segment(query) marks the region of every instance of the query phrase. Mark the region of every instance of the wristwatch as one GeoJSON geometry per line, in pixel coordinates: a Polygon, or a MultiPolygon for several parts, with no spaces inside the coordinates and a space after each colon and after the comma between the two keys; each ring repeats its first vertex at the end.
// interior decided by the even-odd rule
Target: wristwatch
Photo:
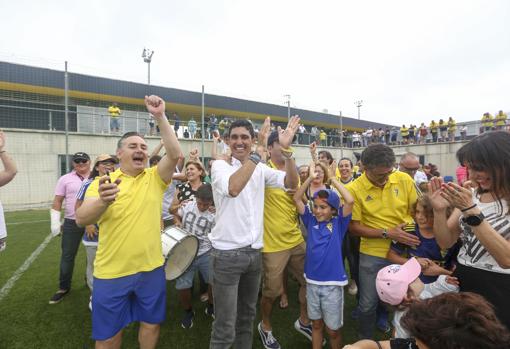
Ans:
{"type": "Polygon", "coordinates": [[[251,152],[249,157],[249,161],[250,159],[256,166],[261,160],[261,156],[256,152],[251,152]]]}
{"type": "Polygon", "coordinates": [[[382,233],[382,237],[383,239],[387,239],[389,238],[387,229],[385,228],[384,228],[382,233]]]}
{"type": "Polygon", "coordinates": [[[486,217],[482,214],[484,213],[480,213],[476,215],[470,215],[462,218],[462,221],[468,225],[471,226],[478,226],[482,223],[485,218],[486,217]]]}

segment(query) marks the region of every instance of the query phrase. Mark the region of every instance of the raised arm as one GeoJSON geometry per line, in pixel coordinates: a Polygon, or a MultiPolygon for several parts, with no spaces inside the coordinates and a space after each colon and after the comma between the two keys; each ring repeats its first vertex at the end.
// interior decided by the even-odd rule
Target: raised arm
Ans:
{"type": "Polygon", "coordinates": [[[164,145],[163,140],[160,141],[160,142],[154,149],[151,153],[150,156],[150,158],[156,155],[160,155],[159,154],[164,145]]]}
{"type": "Polygon", "coordinates": [[[172,129],[165,115],[165,102],[160,97],[153,95],[149,96],[145,96],[145,102],[148,112],[152,114],[158,125],[166,153],[158,164],[157,169],[160,176],[165,183],[169,183],[171,180],[178,160],[181,153],[181,149],[175,133],[172,129]]]}
{"type": "Polygon", "coordinates": [[[460,211],[456,210],[450,217],[450,219],[447,218],[447,210],[450,206],[450,202],[441,196],[441,187],[444,183],[442,178],[434,176],[428,184],[428,190],[430,197],[434,215],[434,220],[433,229],[436,240],[439,246],[443,249],[450,248],[457,240],[460,234],[460,227],[458,223],[458,220],[460,216],[460,211]],[[456,222],[452,221],[456,218],[456,222]]]}
{"type": "Polygon", "coordinates": [[[5,134],[0,130],[0,158],[4,167],[4,170],[0,172],[0,187],[5,185],[9,183],[15,176],[17,172],[17,168],[15,163],[13,159],[8,155],[4,148],[5,146],[5,134]]]}
{"type": "Polygon", "coordinates": [[[284,131],[278,126],[279,137],[278,141],[281,147],[282,156],[284,157],[285,161],[285,170],[286,174],[285,179],[285,187],[289,189],[296,189],[299,183],[299,178],[295,162],[292,156],[293,152],[291,145],[298,128],[300,119],[296,114],[289,119],[286,129],[284,131]]]}
{"type": "Polygon", "coordinates": [[[298,188],[294,194],[293,198],[294,202],[295,205],[299,214],[304,214],[305,210],[305,204],[304,204],[302,199],[306,191],[313,179],[314,179],[318,176],[317,175],[315,171],[315,166],[313,162],[310,165],[310,172],[309,176],[302,185],[298,188]]]}
{"type": "Polygon", "coordinates": [[[342,206],[343,216],[345,217],[352,213],[352,211],[354,203],[354,199],[350,192],[335,178],[337,177],[331,177],[330,180],[331,184],[335,187],[340,194],[343,200],[343,208],[342,206]]]}

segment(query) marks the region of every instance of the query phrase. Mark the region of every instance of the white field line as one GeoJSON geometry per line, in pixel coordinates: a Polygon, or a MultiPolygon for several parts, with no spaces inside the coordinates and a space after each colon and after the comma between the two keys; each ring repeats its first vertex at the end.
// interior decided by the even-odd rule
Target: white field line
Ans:
{"type": "Polygon", "coordinates": [[[16,282],[30,266],[32,263],[44,249],[52,239],[52,234],[50,233],[45,239],[29,257],[25,261],[21,267],[17,269],[9,280],[5,284],[0,290],[0,301],[5,298],[16,282]]]}
{"type": "Polygon", "coordinates": [[[48,219],[44,219],[46,220],[40,220],[26,221],[14,222],[6,223],[7,226],[12,225],[26,224],[33,223],[47,222],[51,221],[48,219]]]}

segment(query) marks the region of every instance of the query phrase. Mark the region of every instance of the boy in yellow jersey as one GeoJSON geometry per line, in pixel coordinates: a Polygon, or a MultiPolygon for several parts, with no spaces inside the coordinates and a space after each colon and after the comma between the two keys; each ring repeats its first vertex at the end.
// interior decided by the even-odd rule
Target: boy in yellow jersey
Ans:
{"type": "Polygon", "coordinates": [[[451,117],[449,117],[448,124],[448,133],[449,141],[451,142],[455,141],[455,137],[456,129],[457,129],[455,120],[451,117]]]}
{"type": "Polygon", "coordinates": [[[375,144],[366,148],[361,155],[361,161],[365,171],[359,178],[348,184],[347,188],[354,197],[354,204],[351,222],[349,228],[350,235],[361,236],[359,269],[360,293],[359,306],[360,310],[359,321],[359,336],[363,339],[373,339],[373,331],[376,320],[376,310],[378,303],[378,297],[375,286],[377,272],[383,267],[389,265],[386,256],[392,240],[411,246],[419,245],[419,239],[415,236],[404,231],[403,226],[408,222],[412,222],[411,209],[418,198],[413,179],[407,174],[394,170],[395,156],[391,148],[382,144],[375,144]]]}
{"type": "Polygon", "coordinates": [[[120,167],[112,173],[96,179],[87,190],[83,204],[76,212],[76,222],[81,226],[98,223],[101,234],[94,266],[94,278],[92,322],[92,335],[96,342],[96,348],[120,348],[123,328],[130,323],[136,321],[140,321],[139,336],[140,348],[154,348],[158,342],[160,325],[165,318],[166,288],[160,231],[161,204],[165,190],[170,182],[181,151],[178,141],[165,116],[165,102],[157,96],[146,97],[145,102],[148,112],[153,115],[159,127],[166,154],[155,167],[147,168],[148,156],[147,145],[142,136],[135,132],[129,132],[122,136],[117,145],[117,156],[120,161],[120,167]]]}

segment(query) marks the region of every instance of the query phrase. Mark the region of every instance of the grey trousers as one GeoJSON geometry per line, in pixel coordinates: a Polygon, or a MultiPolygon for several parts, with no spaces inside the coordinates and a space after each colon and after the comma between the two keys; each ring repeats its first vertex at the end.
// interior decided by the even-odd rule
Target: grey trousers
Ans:
{"type": "Polygon", "coordinates": [[[261,250],[246,247],[241,249],[229,250],[222,250],[212,249],[210,257],[210,269],[214,303],[215,319],[213,323],[210,344],[210,349],[229,348],[233,346],[237,349],[252,349],[253,335],[253,323],[256,313],[256,305],[259,291],[261,274],[261,250]]]}
{"type": "Polygon", "coordinates": [[[87,258],[86,275],[86,280],[88,288],[89,288],[91,292],[93,288],[93,280],[94,262],[97,250],[97,246],[85,246],[87,258]]]}

